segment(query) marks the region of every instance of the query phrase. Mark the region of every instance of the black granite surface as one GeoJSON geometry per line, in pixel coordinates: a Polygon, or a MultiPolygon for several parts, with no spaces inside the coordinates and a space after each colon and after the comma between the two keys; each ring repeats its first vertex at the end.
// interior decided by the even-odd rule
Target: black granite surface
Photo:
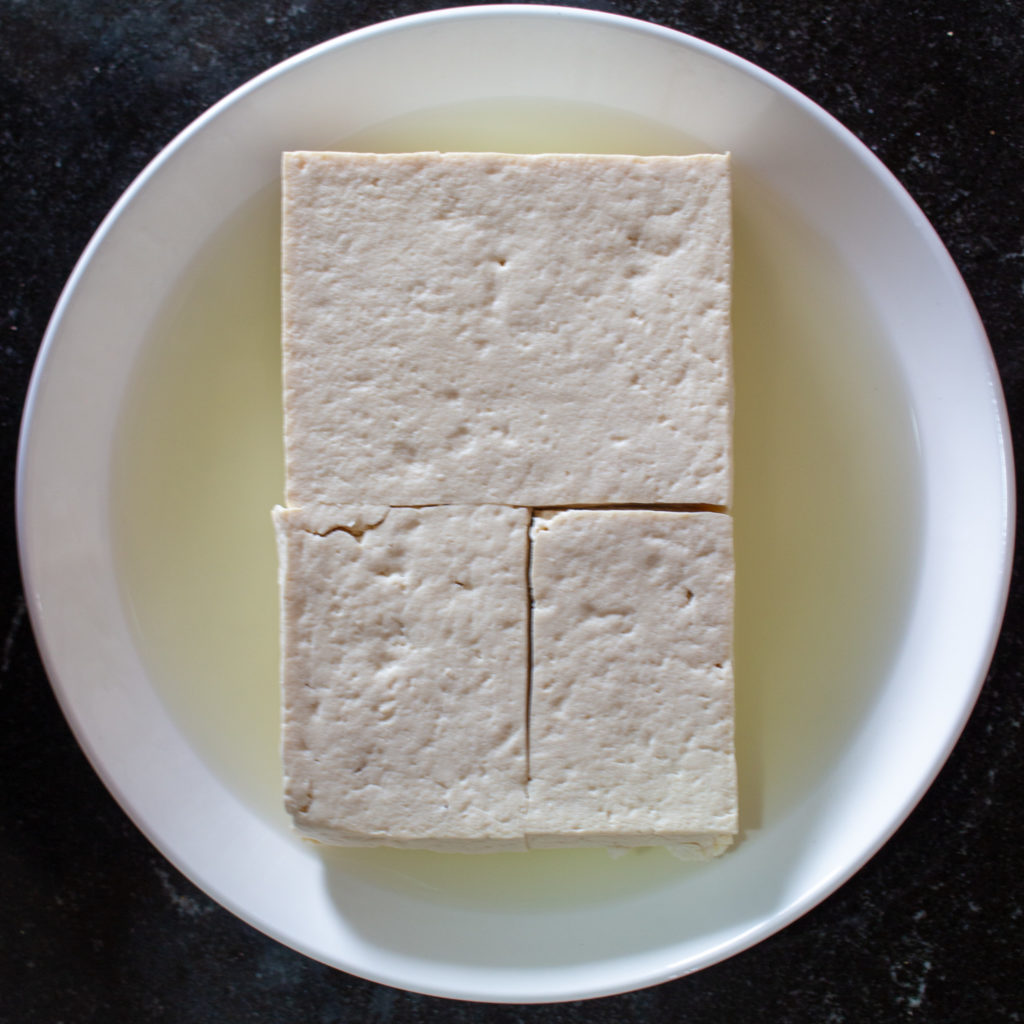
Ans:
{"type": "MultiPolygon", "coordinates": [[[[1004,632],[976,711],[938,780],[892,841],[838,893],[777,936],[711,969],[646,991],[582,1003],[518,1008],[457,1003],[390,990],[317,964],[261,935],[196,890],[136,831],[93,773],[60,714],[40,664],[27,618],[16,559],[13,485],[17,432],[29,376],[50,312],[80,251],[122,190],[175,133],[232,88],[279,60],[324,39],[382,19],[451,4],[355,3],[345,0],[0,0],[0,251],[3,259],[0,349],[0,724],[0,1021],[5,1022],[396,1022],[709,1022],[1012,1021],[1024,1018],[1024,815],[1014,782],[1022,768],[1024,629],[1019,557],[1004,632]]],[[[1024,0],[929,0],[896,4],[865,0],[695,0],[623,2],[590,5],[682,29],[751,59],[806,93],[847,125],[881,157],[919,202],[950,249],[977,302],[1002,374],[1018,451],[1023,451],[1024,399],[1024,0]]]]}

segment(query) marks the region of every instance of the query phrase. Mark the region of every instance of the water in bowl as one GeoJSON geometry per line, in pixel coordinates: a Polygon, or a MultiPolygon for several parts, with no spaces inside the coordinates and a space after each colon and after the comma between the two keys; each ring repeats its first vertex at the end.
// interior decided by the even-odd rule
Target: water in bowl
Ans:
{"type": "MultiPolygon", "coordinates": [[[[904,387],[862,293],[834,250],[737,163],[735,170],[735,368],[736,376],[737,726],[742,842],[749,843],[819,786],[882,686],[911,594],[915,573],[919,491],[913,425],[904,387]]],[[[269,509],[281,500],[283,477],[279,331],[279,217],[276,185],[255,196],[215,234],[161,311],[125,402],[112,506],[125,599],[153,683],[175,721],[208,765],[240,798],[282,831],[290,827],[280,806],[276,554],[269,509]]],[[[681,865],[662,851],[639,851],[614,861],[602,851],[550,851],[476,857],[389,850],[320,851],[328,883],[349,874],[432,901],[511,908],[604,900],[656,886],[682,872],[713,871],[716,865],[681,865]]],[[[700,142],[634,116],[578,104],[480,101],[406,116],[340,141],[337,148],[373,151],[452,150],[672,153],[702,152],[700,142]]]]}

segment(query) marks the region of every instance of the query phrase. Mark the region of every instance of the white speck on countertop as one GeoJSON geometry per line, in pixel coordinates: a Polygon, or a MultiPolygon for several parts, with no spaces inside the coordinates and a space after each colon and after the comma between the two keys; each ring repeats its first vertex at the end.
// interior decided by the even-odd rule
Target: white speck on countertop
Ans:
{"type": "Polygon", "coordinates": [[[890,975],[894,983],[907,993],[901,997],[900,1001],[905,1003],[909,1009],[919,1009],[925,998],[928,976],[933,966],[929,959],[923,959],[920,963],[920,973],[915,977],[907,978],[906,975],[911,964],[904,962],[890,968],[890,975]]]}
{"type": "Polygon", "coordinates": [[[927,984],[927,975],[931,968],[931,960],[925,960],[922,964],[922,972],[919,979],[916,993],[908,998],[908,1005],[912,1008],[916,1008],[920,1006],[923,1000],[927,984]]]}
{"type": "Polygon", "coordinates": [[[201,903],[191,896],[178,892],[173,884],[167,871],[162,868],[158,867],[154,869],[161,884],[172,905],[181,916],[192,918],[198,917],[209,913],[213,907],[201,903]]]}
{"type": "Polygon", "coordinates": [[[0,674],[4,674],[9,670],[16,637],[24,621],[26,610],[26,605],[23,596],[19,595],[7,631],[0,656],[0,674]]]}

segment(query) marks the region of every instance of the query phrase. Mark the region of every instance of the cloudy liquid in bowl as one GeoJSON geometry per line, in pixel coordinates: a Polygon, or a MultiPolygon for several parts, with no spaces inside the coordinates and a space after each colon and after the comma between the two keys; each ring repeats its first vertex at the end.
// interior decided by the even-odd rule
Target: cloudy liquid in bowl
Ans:
{"type": "MultiPolygon", "coordinates": [[[[913,429],[905,392],[864,297],[831,248],[736,163],[734,196],[735,247],[734,313],[736,392],[737,730],[742,842],[751,843],[813,790],[848,743],[885,679],[911,595],[916,567],[919,488],[913,429]]],[[[283,830],[278,733],[277,560],[269,509],[282,499],[283,469],[279,331],[279,200],[276,186],[259,194],[217,231],[163,308],[125,401],[111,512],[125,602],[154,685],[169,712],[213,773],[258,813],[283,830]]],[[[470,857],[410,851],[320,850],[329,887],[351,874],[428,899],[509,908],[591,902],[652,887],[685,872],[714,870],[714,865],[682,865],[662,851],[639,851],[614,861],[601,850],[551,851],[470,857]]],[[[703,151],[701,144],[653,122],[579,104],[483,100],[404,117],[341,141],[338,147],[371,151],[458,150],[679,153],[703,151]]]]}

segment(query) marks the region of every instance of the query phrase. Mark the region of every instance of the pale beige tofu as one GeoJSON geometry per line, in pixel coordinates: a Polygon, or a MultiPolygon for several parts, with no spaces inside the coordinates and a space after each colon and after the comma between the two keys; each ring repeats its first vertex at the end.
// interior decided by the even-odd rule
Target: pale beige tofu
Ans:
{"type": "Polygon", "coordinates": [[[527,510],[487,505],[479,507],[297,509],[276,511],[282,594],[283,751],[286,807],[300,833],[325,842],[346,845],[389,845],[471,853],[524,848],[528,647],[527,510]]]}
{"type": "Polygon", "coordinates": [[[730,180],[727,156],[655,157],[564,155],[290,153],[284,157],[283,242],[284,348],[287,497],[290,506],[368,502],[396,505],[491,502],[522,506],[681,503],[728,505],[731,497],[730,180]]]}
{"type": "Polygon", "coordinates": [[[666,845],[680,855],[699,859],[723,852],[738,829],[731,649],[734,578],[731,517],[726,514],[628,510],[572,510],[535,518],[532,530],[532,675],[527,830],[529,847],[666,845]]]}

